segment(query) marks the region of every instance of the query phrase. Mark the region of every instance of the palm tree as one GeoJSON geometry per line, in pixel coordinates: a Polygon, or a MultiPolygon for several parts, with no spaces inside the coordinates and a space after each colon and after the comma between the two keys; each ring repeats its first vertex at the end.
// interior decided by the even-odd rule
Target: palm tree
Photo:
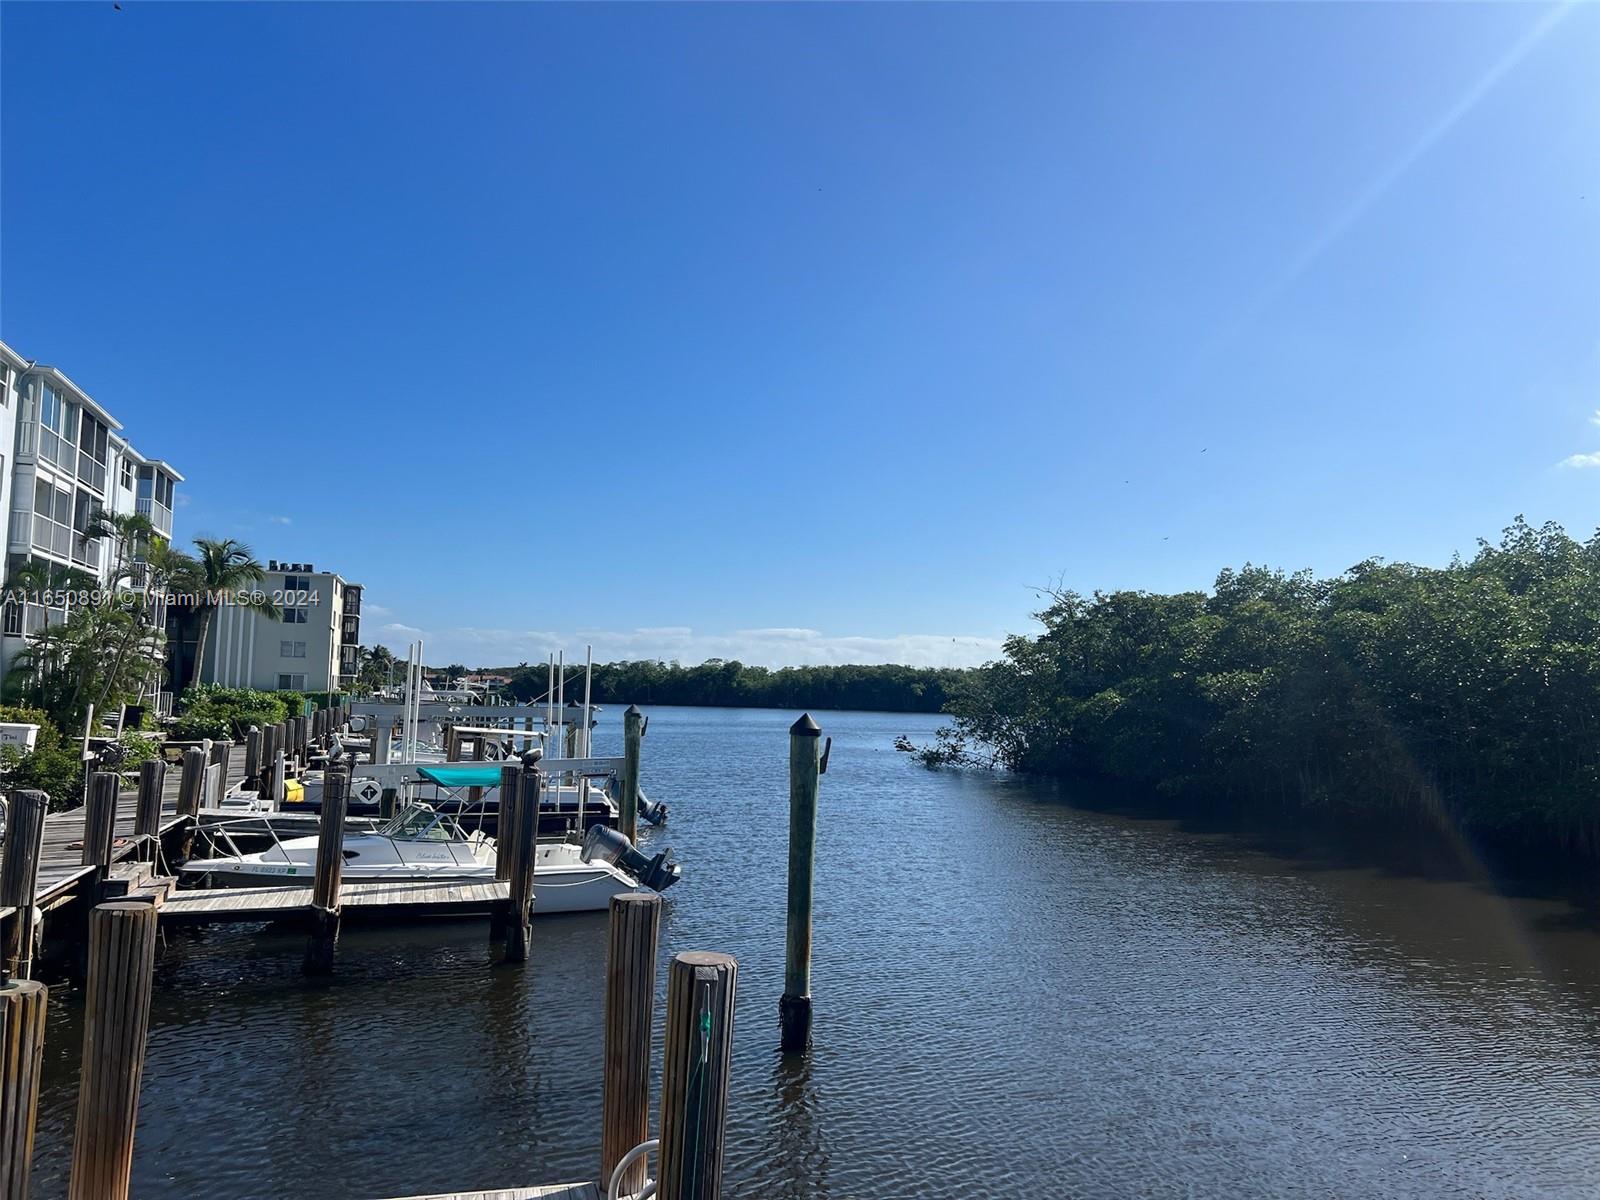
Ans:
{"type": "Polygon", "coordinates": [[[221,603],[228,602],[256,612],[272,620],[280,619],[282,613],[278,606],[255,591],[266,577],[266,572],[248,546],[234,539],[210,539],[196,537],[193,542],[199,553],[196,560],[195,578],[199,591],[195,612],[198,626],[194,661],[191,668],[189,686],[195,686],[199,681],[210,623],[221,603]]]}

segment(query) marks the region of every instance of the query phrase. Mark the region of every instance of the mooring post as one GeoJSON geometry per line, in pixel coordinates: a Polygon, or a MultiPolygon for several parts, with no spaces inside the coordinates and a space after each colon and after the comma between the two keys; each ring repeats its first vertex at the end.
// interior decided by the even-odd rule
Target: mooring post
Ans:
{"type": "Polygon", "coordinates": [[[82,865],[96,867],[93,886],[97,898],[104,886],[106,872],[111,864],[120,777],[115,772],[93,772],[90,778],[84,818],[84,831],[81,860],[82,865]]]}
{"type": "Polygon", "coordinates": [[[149,1015],[157,921],[156,909],[148,903],[113,902],[96,906],[90,918],[89,965],[85,1004],[83,1054],[68,1200],[127,1200],[135,1129],[149,1015]]]}
{"type": "Polygon", "coordinates": [[[542,773],[535,767],[525,767],[516,808],[516,822],[510,833],[513,841],[509,880],[509,895],[504,960],[509,963],[526,963],[531,943],[531,923],[538,815],[538,800],[542,787],[542,773]]]}
{"type": "Polygon", "coordinates": [[[134,834],[140,841],[139,852],[144,861],[155,862],[159,856],[160,819],[166,766],[164,760],[158,758],[148,760],[141,764],[135,813],[134,834]]]}
{"type": "MultiPolygon", "coordinates": [[[[495,881],[508,883],[511,878],[514,849],[513,831],[519,827],[517,816],[522,799],[523,766],[517,762],[502,766],[496,818],[495,863],[495,881]]],[[[490,921],[490,938],[492,947],[500,945],[506,938],[509,909],[509,900],[507,907],[492,909],[490,921]]]]}
{"type": "Polygon", "coordinates": [[[31,1164],[42,1063],[48,990],[38,981],[19,979],[0,984],[0,1196],[26,1198],[30,1193],[31,1164]]]}
{"type": "Polygon", "coordinates": [[[804,1051],[810,1045],[812,1021],[811,976],[813,873],[820,766],[821,730],[809,714],[803,714],[790,728],[790,796],[785,984],[780,1003],[780,1046],[784,1052],[804,1051]]]}
{"type": "Polygon", "coordinates": [[[311,920],[312,928],[303,965],[303,973],[314,976],[331,974],[339,931],[344,829],[347,806],[349,775],[340,769],[325,773],[314,875],[311,920]]]}
{"type": "MultiPolygon", "coordinates": [[[[630,1150],[648,1139],[651,1043],[661,900],[657,893],[626,893],[611,898],[606,972],[601,1181],[609,1181],[619,1161],[630,1150]]],[[[642,1159],[625,1174],[620,1194],[634,1195],[644,1187],[646,1172],[642,1159]]]]}
{"type": "Polygon", "coordinates": [[[373,735],[373,764],[387,764],[390,760],[390,750],[393,733],[392,720],[387,717],[375,718],[376,723],[373,735]]]}
{"type": "Polygon", "coordinates": [[[263,736],[262,730],[257,725],[251,725],[246,733],[245,744],[244,777],[243,786],[247,789],[259,789],[259,773],[261,769],[263,736]]]}
{"type": "Polygon", "coordinates": [[[624,755],[619,822],[619,830],[632,842],[637,840],[641,748],[643,732],[643,717],[637,705],[630,705],[623,715],[624,755]]]}
{"type": "Polygon", "coordinates": [[[674,957],[669,967],[665,1044],[661,1098],[658,1196],[663,1200],[717,1200],[720,1196],[727,1102],[729,1091],[737,964],[730,955],[708,952],[683,952],[674,957]]]}
{"type": "Polygon", "coordinates": [[[202,748],[192,747],[184,752],[179,790],[176,806],[177,815],[197,820],[202,801],[205,772],[209,764],[206,753],[202,748]]]}
{"type": "Polygon", "coordinates": [[[0,868],[0,905],[13,908],[3,959],[0,963],[0,982],[13,978],[25,979],[31,974],[37,877],[48,796],[42,791],[23,789],[11,793],[5,832],[5,856],[0,868]]]}
{"type": "Polygon", "coordinates": [[[511,876],[514,840],[511,832],[519,828],[517,814],[518,808],[522,801],[523,767],[519,764],[502,765],[496,826],[496,844],[495,877],[496,881],[508,881],[511,876]]]}
{"type": "Polygon", "coordinates": [[[261,738],[259,756],[254,784],[258,797],[264,800],[270,795],[270,772],[276,753],[275,726],[269,725],[261,730],[261,738]]]}

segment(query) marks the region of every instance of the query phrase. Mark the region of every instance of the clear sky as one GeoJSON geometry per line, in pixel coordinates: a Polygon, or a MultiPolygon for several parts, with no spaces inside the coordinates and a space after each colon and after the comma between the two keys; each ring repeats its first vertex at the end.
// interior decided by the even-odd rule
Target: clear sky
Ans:
{"type": "Polygon", "coordinates": [[[1390,5],[924,6],[169,5],[0,5],[0,336],[25,355],[58,365],[123,420],[136,444],[187,474],[178,533],[242,537],[260,556],[311,562],[368,585],[367,627],[395,646],[425,630],[429,660],[494,664],[594,642],[597,655],[796,661],[978,662],[1029,621],[1036,585],[1189,589],[1244,561],[1336,572],[1371,554],[1439,565],[1523,513],[1588,535],[1600,511],[1600,7],[1390,5]]]}

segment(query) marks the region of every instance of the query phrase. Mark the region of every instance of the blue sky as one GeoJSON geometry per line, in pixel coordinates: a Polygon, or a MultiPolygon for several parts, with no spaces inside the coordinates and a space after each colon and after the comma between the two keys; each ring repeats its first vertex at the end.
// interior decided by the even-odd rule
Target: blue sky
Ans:
{"type": "Polygon", "coordinates": [[[68,373],[188,477],[178,533],[241,537],[266,557],[308,560],[368,585],[368,627],[396,646],[424,630],[431,661],[510,662],[593,641],[598,656],[973,663],[1028,624],[1036,585],[1188,589],[1243,561],[1334,572],[1370,555],[1441,564],[1522,512],[1587,535],[1600,512],[1600,7],[1382,5],[936,6],[161,5],[125,2],[0,7],[0,338],[68,373]]]}

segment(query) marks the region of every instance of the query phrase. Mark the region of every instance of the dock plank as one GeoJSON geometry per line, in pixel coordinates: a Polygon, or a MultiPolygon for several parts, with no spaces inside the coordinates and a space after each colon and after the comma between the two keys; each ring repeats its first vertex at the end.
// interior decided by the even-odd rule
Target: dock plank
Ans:
{"type": "Polygon", "coordinates": [[[596,1185],[591,1183],[584,1183],[517,1189],[430,1194],[399,1198],[397,1200],[600,1200],[601,1193],[596,1185]]]}
{"type": "MultiPolygon", "coordinates": [[[[465,882],[386,881],[345,883],[341,889],[340,908],[348,917],[463,915],[487,912],[509,901],[509,884],[503,881],[465,882]]],[[[186,923],[258,922],[281,919],[310,909],[312,898],[311,888],[283,887],[197,889],[171,893],[161,908],[162,921],[186,923]]]]}

